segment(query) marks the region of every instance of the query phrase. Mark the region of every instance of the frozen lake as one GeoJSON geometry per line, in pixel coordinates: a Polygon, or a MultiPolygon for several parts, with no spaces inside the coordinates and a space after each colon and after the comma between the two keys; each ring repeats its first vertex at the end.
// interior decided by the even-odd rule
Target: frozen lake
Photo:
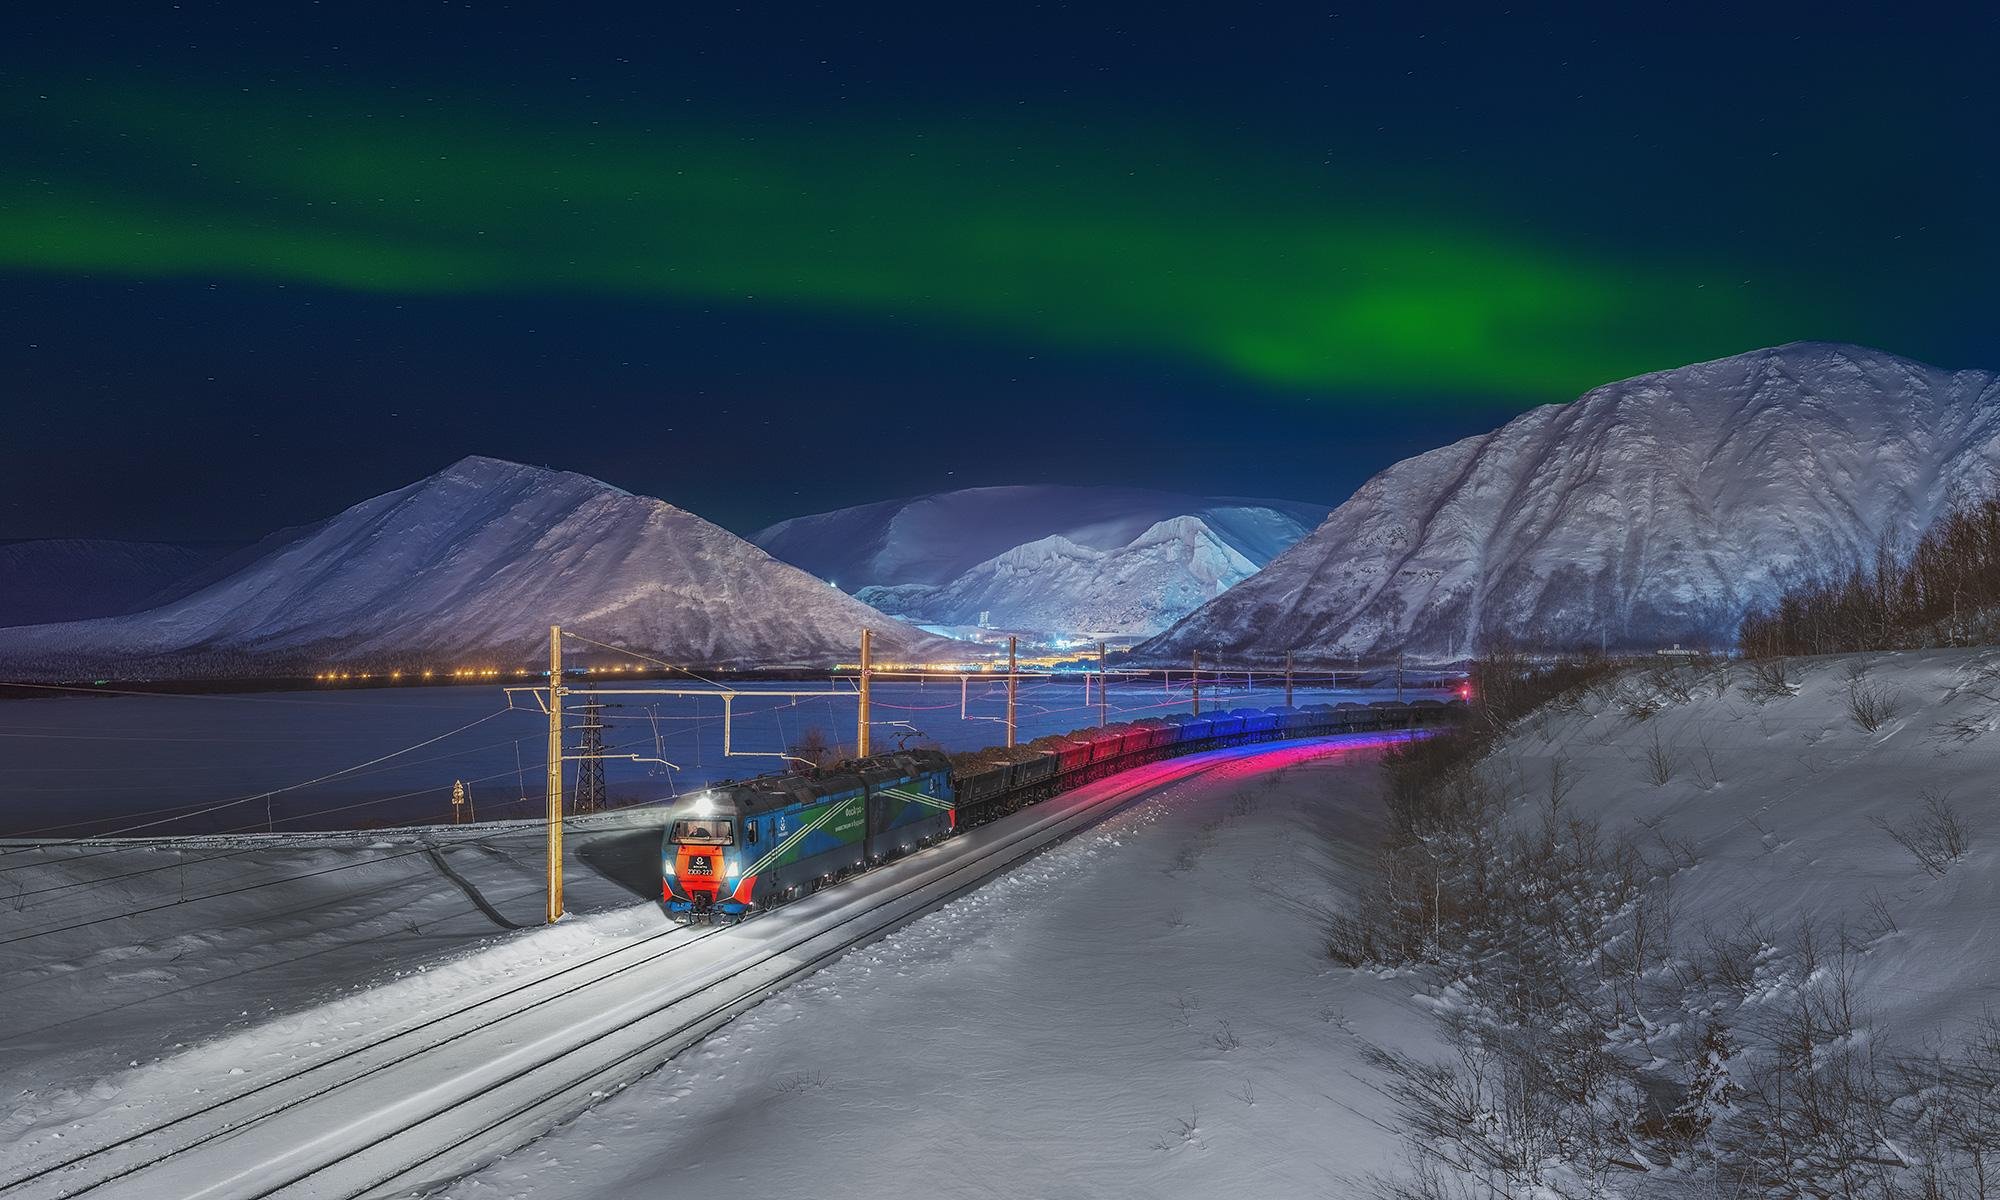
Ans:
{"type": "MultiPolygon", "coordinates": [[[[350,828],[449,820],[453,781],[465,780],[480,819],[534,816],[541,810],[547,722],[530,697],[509,698],[496,684],[221,695],[78,696],[0,702],[0,836],[59,837],[115,833],[138,835],[350,828]]],[[[668,761],[675,765],[612,760],[606,764],[607,789],[616,805],[658,802],[695,787],[779,770],[783,753],[817,730],[833,746],[853,746],[858,708],[852,682],[739,684],[726,758],[722,701],[716,697],[606,696],[607,752],[668,761]],[[785,698],[757,693],[818,689],[826,694],[785,698]]],[[[957,681],[875,683],[873,740],[878,751],[904,743],[963,750],[1004,743],[1005,684],[976,678],[963,689],[957,681]]],[[[1097,724],[1097,695],[1079,680],[1036,678],[1019,685],[1018,741],[1097,724]]],[[[1112,722],[1189,711],[1187,683],[1121,682],[1114,677],[1108,705],[1112,722]]],[[[1282,688],[1203,680],[1203,710],[1282,704],[1282,688]]],[[[1394,692],[1300,687],[1295,702],[1385,699],[1394,692]]]]}

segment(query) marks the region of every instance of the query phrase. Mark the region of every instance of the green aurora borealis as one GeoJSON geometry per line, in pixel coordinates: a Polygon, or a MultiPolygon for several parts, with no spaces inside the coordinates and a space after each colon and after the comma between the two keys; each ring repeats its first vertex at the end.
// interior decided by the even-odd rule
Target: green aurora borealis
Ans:
{"type": "MultiPolygon", "coordinates": [[[[969,114],[928,126],[862,119],[618,125],[525,112],[493,98],[426,105],[417,116],[387,116],[347,95],[269,105],[214,91],[101,89],[0,170],[0,268],[36,273],[245,280],[417,295],[541,293],[680,299],[934,325],[1051,348],[1158,355],[1296,393],[1358,388],[1416,397],[1484,394],[1524,403],[1563,399],[1602,381],[1763,344],[1838,332],[1841,320],[1810,286],[1743,285],[1735,265],[1668,246],[1651,255],[1576,244],[1482,209],[1475,195],[1442,210],[1420,177],[1399,183],[1380,172],[1309,172],[1250,143],[1134,125],[1117,137],[1073,137],[1055,123],[969,114]]],[[[50,86],[15,123],[66,103],[50,86]]]]}

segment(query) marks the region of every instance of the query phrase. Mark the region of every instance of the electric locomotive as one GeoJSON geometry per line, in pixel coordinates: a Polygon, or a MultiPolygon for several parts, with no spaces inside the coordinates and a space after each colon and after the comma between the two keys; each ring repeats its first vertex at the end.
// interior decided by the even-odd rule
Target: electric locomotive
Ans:
{"type": "Polygon", "coordinates": [[[677,803],[669,812],[662,844],[662,900],[669,912],[682,921],[727,921],[813,891],[841,877],[899,856],[949,835],[957,826],[949,760],[936,751],[918,750],[870,757],[817,777],[771,776],[711,789],[677,803]]]}

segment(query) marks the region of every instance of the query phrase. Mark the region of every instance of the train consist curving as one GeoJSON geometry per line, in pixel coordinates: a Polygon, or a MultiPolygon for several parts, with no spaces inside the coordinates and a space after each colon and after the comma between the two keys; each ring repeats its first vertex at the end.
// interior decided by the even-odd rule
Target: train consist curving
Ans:
{"type": "Polygon", "coordinates": [[[810,776],[774,775],[715,788],[678,802],[670,811],[662,844],[662,900],[676,919],[705,922],[735,919],[783,903],[977,825],[1112,773],[1172,756],[1262,741],[1413,728],[1454,721],[1465,707],[1462,701],[1419,700],[1234,710],[1211,715],[1152,718],[1049,736],[1015,748],[996,748],[948,757],[932,749],[876,755],[810,776]]]}

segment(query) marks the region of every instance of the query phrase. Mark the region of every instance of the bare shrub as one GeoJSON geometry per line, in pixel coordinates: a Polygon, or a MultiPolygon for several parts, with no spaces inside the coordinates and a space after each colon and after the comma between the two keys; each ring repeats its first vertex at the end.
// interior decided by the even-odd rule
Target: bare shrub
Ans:
{"type": "Polygon", "coordinates": [[[1657,695],[1675,704],[1686,704],[1692,700],[1703,681],[1703,671],[1693,665],[1662,665],[1649,672],[1648,682],[1657,695]]]}
{"type": "Polygon", "coordinates": [[[1219,1020],[1217,1029],[1211,1036],[1211,1042],[1221,1051],[1228,1052],[1239,1048],[1242,1044],[1240,1038],[1234,1034],[1233,1029],[1227,1020],[1219,1020]]]}
{"type": "Polygon", "coordinates": [[[1939,744],[1941,754],[1944,747],[1970,742],[1991,731],[1994,725],[1994,713],[1955,717],[1940,723],[1932,729],[1928,739],[1939,744]]]}
{"type": "Polygon", "coordinates": [[[1900,694],[1870,679],[1865,664],[1855,664],[1849,668],[1847,683],[1847,712],[1856,725],[1865,731],[1874,732],[1900,715],[1901,707],[1900,694]]]}
{"type": "Polygon", "coordinates": [[[1199,1149],[1205,1145],[1200,1135],[1198,1120],[1198,1109],[1191,1108],[1189,1116],[1185,1118],[1176,1118],[1163,1135],[1152,1143],[1152,1149],[1165,1152],[1185,1146],[1192,1146],[1199,1149]]]}
{"type": "Polygon", "coordinates": [[[1706,730],[1698,734],[1697,741],[1699,752],[1694,768],[1696,786],[1705,792],[1712,790],[1720,784],[1721,779],[1714,749],[1706,730]]]}
{"type": "Polygon", "coordinates": [[[1327,957],[1342,966],[1350,968],[1359,968],[1374,962],[1377,957],[1373,924],[1344,913],[1333,913],[1326,918],[1322,931],[1327,957]]]}
{"type": "Polygon", "coordinates": [[[1661,712],[1665,706],[1663,699],[1658,693],[1649,688],[1634,685],[1621,688],[1616,694],[1615,700],[1621,712],[1629,719],[1636,721],[1645,721],[1661,712]]]}
{"type": "Polygon", "coordinates": [[[1658,729],[1654,729],[1645,753],[1645,766],[1646,778],[1656,787],[1663,786],[1672,780],[1678,765],[1678,757],[1674,750],[1665,744],[1658,729]]]}
{"type": "Polygon", "coordinates": [[[1868,923],[1865,930],[1871,939],[1878,939],[1898,931],[1899,927],[1886,899],[1878,889],[1872,889],[1867,903],[1868,923]]]}
{"type": "Polygon", "coordinates": [[[1743,689],[1746,696],[1760,703],[1774,699],[1796,695],[1800,685],[1790,668],[1788,659],[1780,657],[1753,660],[1750,664],[1750,680],[1743,689]]]}
{"type": "Polygon", "coordinates": [[[1547,810],[1552,817],[1560,812],[1568,796],[1576,785],[1576,779],[1567,757],[1561,754],[1556,754],[1550,758],[1547,797],[1547,810]]]}
{"type": "Polygon", "coordinates": [[[822,1088],[828,1084],[828,1078],[824,1072],[816,1070],[791,1072],[774,1078],[770,1084],[770,1089],[775,1093],[782,1095],[794,1095],[822,1088]]]}
{"type": "Polygon", "coordinates": [[[1927,789],[1919,795],[1919,810],[1905,823],[1899,826],[1877,816],[1871,821],[1911,854],[1929,874],[1940,877],[1969,850],[1970,829],[1951,804],[1947,796],[1927,789]]]}

